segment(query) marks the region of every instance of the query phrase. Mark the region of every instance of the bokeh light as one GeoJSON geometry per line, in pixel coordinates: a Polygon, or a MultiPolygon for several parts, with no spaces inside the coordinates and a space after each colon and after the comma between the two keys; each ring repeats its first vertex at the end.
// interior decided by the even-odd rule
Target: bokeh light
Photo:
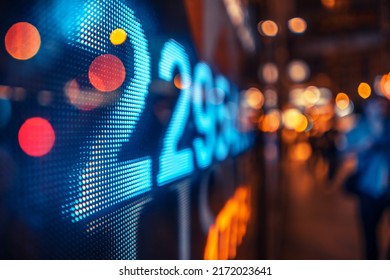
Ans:
{"type": "Polygon", "coordinates": [[[113,30],[110,35],[110,40],[113,45],[119,45],[123,44],[126,40],[127,39],[127,35],[126,31],[120,28],[116,28],[118,29],[113,30]]]}
{"type": "Polygon", "coordinates": [[[312,153],[312,149],[309,143],[305,142],[300,142],[293,146],[290,152],[290,158],[296,161],[306,161],[311,157],[312,153]]]}
{"type": "Polygon", "coordinates": [[[256,109],[261,109],[264,103],[264,96],[260,90],[256,88],[249,88],[245,93],[245,98],[246,102],[251,108],[256,109]]]}
{"type": "Polygon", "coordinates": [[[305,81],[309,77],[310,73],[310,70],[306,62],[305,62],[301,60],[295,60],[291,62],[290,62],[287,67],[287,73],[291,81],[298,83],[305,81]]]}
{"type": "Polygon", "coordinates": [[[270,20],[267,20],[259,22],[258,26],[258,30],[262,35],[270,37],[275,37],[278,33],[279,29],[277,24],[274,21],[270,20]]]}
{"type": "Polygon", "coordinates": [[[21,127],[19,131],[18,138],[21,149],[28,155],[34,157],[40,157],[45,155],[49,153],[53,147],[55,142],[55,133],[53,128],[49,122],[45,119],[38,117],[34,117],[25,121],[21,127]]]}
{"type": "Polygon", "coordinates": [[[11,103],[8,99],[2,98],[0,98],[0,128],[4,128],[8,123],[10,119],[12,110],[11,103]]]}
{"type": "Polygon", "coordinates": [[[274,89],[270,88],[268,89],[266,89],[264,94],[265,100],[265,102],[264,103],[267,108],[272,108],[277,106],[278,101],[278,97],[277,93],[274,89]]]}
{"type": "Polygon", "coordinates": [[[82,79],[76,80],[78,79],[74,79],[65,84],[64,91],[68,100],[68,102],[77,108],[84,111],[88,111],[93,110],[106,104],[107,94],[98,91],[93,88],[87,88],[83,87],[82,79]]]}
{"type": "Polygon", "coordinates": [[[320,100],[321,94],[320,90],[316,87],[314,86],[310,86],[306,88],[303,93],[303,98],[307,106],[312,106],[316,104],[320,100]]]}
{"type": "Polygon", "coordinates": [[[91,84],[98,90],[104,92],[108,92],[113,91],[119,88],[123,83],[125,79],[126,75],[126,71],[124,66],[121,60],[117,57],[113,55],[109,54],[105,54],[99,56],[94,59],[89,68],[88,74],[91,84]]]}
{"type": "Polygon", "coordinates": [[[182,90],[188,88],[191,84],[191,78],[183,79],[180,74],[177,74],[174,78],[174,83],[175,87],[182,90]],[[186,83],[182,81],[187,81],[186,83]]]}
{"type": "Polygon", "coordinates": [[[0,85],[0,98],[7,99],[11,99],[13,94],[13,89],[11,87],[4,85],[0,85]]]}
{"type": "Polygon", "coordinates": [[[389,99],[390,99],[390,73],[386,74],[384,74],[380,80],[380,90],[383,95],[389,99]]]}
{"type": "Polygon", "coordinates": [[[299,17],[297,17],[290,19],[288,22],[288,28],[289,28],[291,32],[295,33],[300,34],[305,32],[307,28],[307,24],[305,20],[299,17]]]}
{"type": "Polygon", "coordinates": [[[263,80],[267,83],[273,84],[274,83],[278,80],[278,77],[279,75],[277,66],[273,63],[267,63],[263,66],[262,71],[262,76],[263,80]]]}
{"type": "Polygon", "coordinates": [[[41,38],[38,29],[33,25],[27,22],[18,22],[10,27],[6,34],[5,39],[5,47],[8,53],[14,58],[20,60],[27,60],[35,56],[39,50],[41,45],[41,38]]]}
{"type": "Polygon", "coordinates": [[[332,9],[334,8],[336,4],[336,0],[321,0],[322,5],[326,8],[328,9],[332,9]]]}
{"type": "Polygon", "coordinates": [[[284,111],[282,115],[282,119],[284,127],[288,129],[296,130],[298,132],[302,132],[306,130],[308,126],[308,118],[297,109],[293,108],[289,108],[284,111]]]}
{"type": "Polygon", "coordinates": [[[350,99],[346,93],[341,92],[337,94],[335,99],[337,108],[341,110],[346,110],[350,102],[350,99]]]}
{"type": "Polygon", "coordinates": [[[304,114],[300,114],[296,122],[295,129],[295,131],[299,132],[303,132],[307,130],[309,126],[309,122],[307,118],[304,114]]]}
{"type": "Polygon", "coordinates": [[[259,129],[264,132],[268,132],[271,133],[275,132],[280,128],[281,120],[280,114],[278,110],[271,110],[271,111],[264,115],[260,117],[259,122],[259,129]]]}
{"type": "Polygon", "coordinates": [[[363,99],[367,99],[371,94],[371,90],[372,92],[370,85],[367,83],[363,82],[359,84],[358,88],[358,92],[359,96],[363,98],[363,99]]]}
{"type": "Polygon", "coordinates": [[[337,116],[341,117],[345,117],[353,113],[354,111],[354,105],[352,101],[350,99],[347,107],[343,108],[343,109],[337,106],[337,103],[336,106],[336,112],[337,116]]]}
{"type": "Polygon", "coordinates": [[[320,116],[320,111],[317,106],[312,106],[307,109],[307,113],[310,117],[313,122],[314,120],[314,122],[318,120],[320,116]]]}

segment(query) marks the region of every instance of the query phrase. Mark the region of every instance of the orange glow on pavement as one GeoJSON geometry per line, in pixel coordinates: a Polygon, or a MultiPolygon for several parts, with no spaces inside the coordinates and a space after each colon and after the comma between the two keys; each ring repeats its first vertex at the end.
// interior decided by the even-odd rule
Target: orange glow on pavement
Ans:
{"type": "Polygon", "coordinates": [[[250,192],[248,187],[244,187],[242,186],[237,189],[232,198],[229,199],[217,216],[214,224],[209,229],[204,255],[204,259],[208,260],[215,259],[222,260],[233,259],[236,257],[237,249],[241,244],[246,233],[250,215],[250,192]]]}

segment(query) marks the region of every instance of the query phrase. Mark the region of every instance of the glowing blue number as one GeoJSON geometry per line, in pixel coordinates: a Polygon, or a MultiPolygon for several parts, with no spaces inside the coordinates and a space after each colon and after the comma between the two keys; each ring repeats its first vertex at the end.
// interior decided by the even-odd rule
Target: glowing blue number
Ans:
{"type": "Polygon", "coordinates": [[[229,152],[229,147],[231,139],[231,118],[229,109],[226,107],[228,103],[226,103],[229,92],[230,85],[227,79],[219,74],[215,80],[216,90],[222,95],[219,97],[220,101],[217,107],[217,119],[220,125],[221,129],[219,135],[217,139],[215,155],[217,160],[221,161],[225,159],[229,152]]]}
{"type": "Polygon", "coordinates": [[[165,44],[162,50],[160,63],[159,64],[159,76],[166,81],[172,81],[175,68],[178,67],[182,81],[183,88],[180,93],[176,108],[174,112],[169,126],[163,142],[163,146],[160,158],[160,169],[157,178],[158,185],[161,186],[174,180],[189,174],[193,171],[193,157],[191,149],[188,148],[177,151],[177,145],[184,131],[190,112],[190,88],[189,86],[191,82],[190,71],[190,65],[188,56],[182,46],[173,40],[171,40],[165,44]]]}
{"type": "Polygon", "coordinates": [[[144,107],[150,81],[150,55],[148,51],[148,43],[139,20],[134,16],[134,12],[120,1],[101,2],[93,1],[88,1],[85,5],[86,10],[78,23],[80,30],[71,34],[79,34],[69,43],[98,55],[106,52],[110,32],[119,26],[125,30],[129,36],[130,42],[133,49],[134,57],[127,55],[124,60],[124,64],[129,71],[133,61],[134,77],[127,77],[128,83],[125,87],[119,100],[114,108],[110,109],[103,119],[99,121],[99,125],[94,134],[87,142],[86,146],[82,148],[82,157],[86,160],[84,166],[76,166],[69,181],[76,183],[70,193],[70,197],[66,206],[65,214],[70,215],[73,221],[78,221],[97,212],[145,192],[151,190],[151,160],[149,156],[121,162],[118,161],[118,153],[122,150],[122,145],[128,141],[136,126],[144,107]]]}
{"type": "Polygon", "coordinates": [[[199,133],[204,135],[204,137],[197,137],[193,142],[195,153],[195,158],[197,163],[200,168],[207,168],[212,162],[213,157],[216,137],[215,124],[215,104],[212,102],[208,102],[211,97],[211,92],[213,89],[212,73],[208,65],[204,63],[198,63],[195,68],[194,72],[193,95],[193,103],[194,119],[196,127],[199,133]],[[203,96],[203,90],[204,88],[205,96],[203,96]]]}

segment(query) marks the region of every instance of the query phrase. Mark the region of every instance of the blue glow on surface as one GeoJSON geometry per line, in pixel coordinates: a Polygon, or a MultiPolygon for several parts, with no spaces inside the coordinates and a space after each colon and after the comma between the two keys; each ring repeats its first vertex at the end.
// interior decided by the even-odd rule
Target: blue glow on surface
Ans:
{"type": "Polygon", "coordinates": [[[182,80],[182,84],[186,86],[181,90],[180,95],[166,134],[163,140],[163,146],[160,158],[160,169],[157,178],[158,185],[161,186],[172,181],[190,174],[194,170],[192,150],[188,148],[178,151],[177,148],[178,143],[183,133],[189,117],[190,111],[190,87],[188,86],[191,82],[189,58],[182,46],[173,40],[169,40],[164,46],[161,53],[161,59],[159,65],[159,77],[164,80],[170,82],[174,79],[174,71],[177,66],[182,80]]]}
{"type": "Polygon", "coordinates": [[[118,154],[121,150],[124,143],[128,142],[145,107],[145,100],[148,93],[148,88],[151,78],[150,70],[151,64],[148,49],[148,43],[140,23],[132,10],[119,1],[102,2],[98,1],[86,1],[83,16],[78,19],[79,31],[70,33],[70,44],[84,49],[98,56],[106,52],[109,44],[109,33],[119,26],[125,30],[129,36],[127,43],[133,48],[134,57],[127,54],[122,58],[126,68],[134,67],[134,77],[127,77],[119,100],[113,108],[109,109],[106,115],[98,121],[98,125],[81,149],[81,156],[83,165],[74,167],[70,176],[73,183],[67,209],[64,214],[71,217],[72,221],[79,221],[99,211],[151,190],[152,181],[151,176],[152,165],[150,156],[121,162],[118,161],[118,154]]]}
{"type": "MultiPolygon", "coordinates": [[[[230,142],[232,138],[231,118],[229,110],[226,106],[227,106],[226,102],[221,102],[217,107],[217,120],[221,127],[221,129],[216,141],[216,146],[215,155],[217,160],[221,161],[225,159],[228,155],[229,151],[230,142]]],[[[221,93],[223,93],[222,100],[226,100],[230,92],[230,85],[227,79],[221,75],[218,75],[215,80],[215,84],[216,88],[220,90],[221,93]]]]}
{"type": "Polygon", "coordinates": [[[203,134],[205,136],[196,138],[193,142],[195,153],[195,158],[199,168],[207,168],[212,162],[216,138],[215,123],[215,105],[210,100],[211,96],[210,94],[213,89],[212,73],[208,65],[202,62],[196,65],[194,71],[193,96],[193,108],[195,125],[199,133],[203,134]],[[205,99],[203,95],[203,89],[205,93],[205,99]]]}
{"type": "Polygon", "coordinates": [[[10,119],[12,110],[11,103],[8,99],[4,99],[0,97],[0,129],[6,126],[8,123],[10,119]]]}

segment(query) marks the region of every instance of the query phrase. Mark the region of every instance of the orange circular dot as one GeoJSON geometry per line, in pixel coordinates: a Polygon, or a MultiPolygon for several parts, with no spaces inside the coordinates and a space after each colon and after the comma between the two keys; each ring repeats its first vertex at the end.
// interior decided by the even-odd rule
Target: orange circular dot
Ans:
{"type": "Polygon", "coordinates": [[[105,54],[97,57],[93,60],[89,68],[88,76],[91,83],[96,89],[100,91],[107,92],[113,91],[119,88],[123,84],[126,75],[126,71],[124,66],[121,60],[117,57],[113,55],[109,54],[105,54]]]}
{"type": "Polygon", "coordinates": [[[10,27],[6,34],[5,39],[5,46],[8,53],[14,58],[20,60],[28,60],[36,55],[40,48],[41,42],[41,38],[38,29],[33,25],[27,22],[18,22],[10,27]]]}
{"type": "Polygon", "coordinates": [[[349,97],[346,93],[341,92],[337,94],[336,99],[336,105],[340,110],[344,110],[347,109],[350,102],[350,98],[349,97]]]}
{"type": "Polygon", "coordinates": [[[266,20],[261,22],[258,24],[258,29],[261,34],[265,36],[274,37],[278,34],[279,30],[279,28],[277,24],[274,21],[270,20],[266,20]]]}
{"type": "Polygon", "coordinates": [[[22,150],[28,155],[34,157],[40,157],[45,155],[49,153],[54,146],[55,138],[55,133],[53,128],[49,122],[45,119],[38,117],[34,117],[25,121],[21,127],[18,136],[19,144],[22,150]]]}
{"type": "Polygon", "coordinates": [[[359,96],[363,98],[363,99],[367,99],[371,94],[371,88],[369,84],[364,82],[363,82],[359,84],[358,88],[358,92],[359,96]]]}
{"type": "Polygon", "coordinates": [[[306,31],[307,25],[306,21],[304,19],[297,17],[295,18],[293,18],[288,21],[288,26],[291,32],[296,33],[303,33],[306,31]]]}

